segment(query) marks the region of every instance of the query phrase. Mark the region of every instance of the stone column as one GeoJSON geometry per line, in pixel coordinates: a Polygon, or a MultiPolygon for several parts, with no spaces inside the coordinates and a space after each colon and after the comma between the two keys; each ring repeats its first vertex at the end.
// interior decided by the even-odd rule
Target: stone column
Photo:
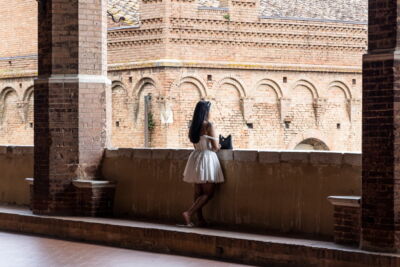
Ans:
{"type": "Polygon", "coordinates": [[[393,252],[399,252],[400,248],[400,130],[400,62],[399,37],[398,13],[400,3],[396,0],[369,0],[369,15],[368,52],[363,59],[363,124],[362,147],[363,153],[362,162],[363,166],[362,177],[362,220],[361,247],[367,250],[393,252]]]}
{"type": "Polygon", "coordinates": [[[38,77],[35,83],[34,100],[34,155],[35,159],[34,170],[34,187],[33,212],[37,214],[73,214],[75,206],[75,192],[72,180],[85,179],[90,180],[98,177],[99,166],[108,137],[107,125],[106,99],[110,101],[108,88],[110,84],[107,78],[107,20],[106,16],[107,0],[39,0],[38,33],[39,48],[38,55],[38,77]]]}

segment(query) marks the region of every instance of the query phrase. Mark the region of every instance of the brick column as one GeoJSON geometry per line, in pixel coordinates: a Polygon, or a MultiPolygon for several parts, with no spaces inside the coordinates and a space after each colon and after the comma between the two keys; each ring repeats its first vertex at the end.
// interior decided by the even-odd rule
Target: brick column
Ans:
{"type": "Polygon", "coordinates": [[[38,77],[35,83],[34,100],[34,155],[35,159],[34,172],[34,185],[33,212],[37,214],[73,214],[75,207],[75,192],[72,181],[78,179],[95,179],[98,175],[98,169],[104,148],[108,139],[106,101],[111,99],[105,96],[111,91],[106,88],[110,86],[107,76],[106,39],[107,29],[106,10],[107,0],[40,0],[39,5],[38,30],[39,49],[38,54],[38,77]]]}
{"type": "Polygon", "coordinates": [[[363,152],[362,191],[362,222],[361,245],[363,249],[376,251],[399,252],[400,248],[400,138],[399,130],[400,124],[400,65],[398,36],[399,32],[397,21],[400,2],[396,0],[369,0],[369,15],[368,52],[363,59],[363,141],[362,148],[363,152]]]}

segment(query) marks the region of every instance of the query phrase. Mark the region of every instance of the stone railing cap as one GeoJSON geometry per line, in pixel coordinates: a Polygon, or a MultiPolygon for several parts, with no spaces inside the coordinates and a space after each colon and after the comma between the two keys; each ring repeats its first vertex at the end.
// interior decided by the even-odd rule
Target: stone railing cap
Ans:
{"type": "MultiPolygon", "coordinates": [[[[218,155],[219,159],[225,161],[236,161],[257,162],[267,164],[292,163],[292,162],[316,165],[338,165],[361,166],[361,153],[354,152],[332,151],[310,151],[288,150],[268,150],[234,149],[232,150],[219,150],[218,155]]],[[[116,158],[120,157],[129,158],[133,158],[142,160],[157,159],[187,160],[193,149],[181,148],[183,149],[165,148],[114,148],[112,149],[107,149],[105,155],[106,158],[116,158]]]]}
{"type": "Polygon", "coordinates": [[[339,206],[358,207],[360,207],[361,197],[359,196],[329,196],[327,199],[332,205],[339,206]]]}
{"type": "MultiPolygon", "coordinates": [[[[97,180],[89,180],[79,179],[73,181],[73,185],[79,188],[83,188],[102,187],[114,187],[116,186],[115,182],[111,181],[97,180]]],[[[31,185],[33,185],[34,179],[35,178],[25,178],[25,181],[29,183],[31,185]]]]}
{"type": "Polygon", "coordinates": [[[83,188],[106,187],[115,187],[115,182],[102,180],[90,180],[78,179],[73,181],[73,185],[79,188],[83,188]]]}

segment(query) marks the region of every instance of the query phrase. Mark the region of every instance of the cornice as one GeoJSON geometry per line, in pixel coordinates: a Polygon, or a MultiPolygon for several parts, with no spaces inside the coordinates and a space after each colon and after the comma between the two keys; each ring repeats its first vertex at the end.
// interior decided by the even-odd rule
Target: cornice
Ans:
{"type": "Polygon", "coordinates": [[[161,60],[153,60],[137,62],[119,63],[109,64],[109,71],[114,71],[135,69],[164,67],[183,68],[204,68],[227,69],[257,70],[284,71],[314,72],[322,72],[345,73],[362,74],[362,70],[361,67],[342,66],[326,65],[291,64],[265,63],[243,62],[232,62],[228,61],[224,62],[220,61],[181,60],[167,59],[163,59],[161,60]]]}

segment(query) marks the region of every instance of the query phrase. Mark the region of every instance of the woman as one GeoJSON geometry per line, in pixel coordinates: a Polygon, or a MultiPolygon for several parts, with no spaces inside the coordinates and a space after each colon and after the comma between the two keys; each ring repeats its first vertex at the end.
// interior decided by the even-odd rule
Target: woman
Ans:
{"type": "Polygon", "coordinates": [[[202,211],[203,206],[212,198],[215,188],[215,183],[220,183],[224,182],[224,178],[219,161],[215,152],[219,150],[220,148],[214,127],[210,121],[209,123],[210,113],[210,109],[211,103],[207,101],[199,101],[195,108],[192,121],[189,132],[189,137],[194,146],[195,150],[190,154],[184,173],[184,182],[193,183],[195,187],[194,194],[194,201],[191,207],[182,214],[187,227],[194,227],[191,218],[196,212],[199,226],[205,226],[206,222],[203,216],[202,211]]]}

